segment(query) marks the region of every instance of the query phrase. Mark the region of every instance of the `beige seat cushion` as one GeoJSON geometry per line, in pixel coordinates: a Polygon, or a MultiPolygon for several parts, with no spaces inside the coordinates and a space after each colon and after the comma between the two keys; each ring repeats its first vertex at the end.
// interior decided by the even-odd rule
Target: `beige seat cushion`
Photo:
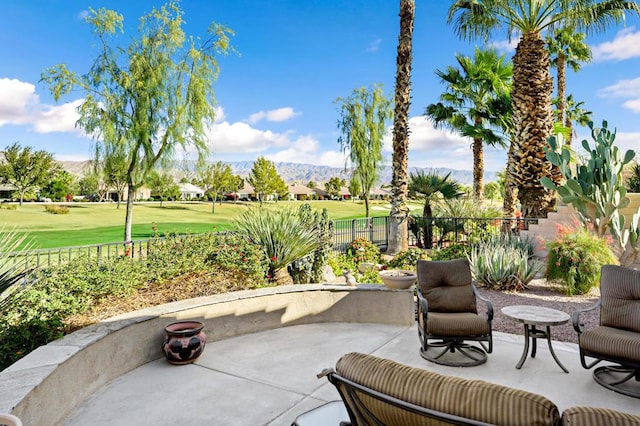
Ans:
{"type": "Polygon", "coordinates": [[[614,265],[606,265],[602,267],[600,288],[602,304],[600,313],[601,317],[601,325],[640,333],[640,271],[614,265]]]}
{"type": "MultiPolygon", "coordinates": [[[[410,403],[423,407],[486,423],[512,426],[553,425],[559,424],[560,419],[558,409],[554,403],[541,395],[477,380],[470,380],[442,375],[422,369],[410,367],[393,361],[359,353],[350,353],[343,356],[336,365],[336,370],[341,376],[375,390],[410,403]]],[[[368,409],[387,425],[418,425],[434,423],[409,412],[392,406],[376,399],[359,394],[368,409]]],[[[372,420],[364,413],[359,420],[363,424],[373,424],[372,420]]],[[[357,412],[361,411],[355,407],[354,401],[350,400],[346,403],[357,412]]]]}
{"type": "Polygon", "coordinates": [[[476,313],[476,299],[471,286],[472,280],[468,259],[456,259],[449,261],[432,261],[418,260],[417,268],[418,287],[428,301],[428,312],[469,312],[476,313]]]}
{"type": "Polygon", "coordinates": [[[430,312],[427,318],[427,331],[430,335],[451,337],[462,336],[482,336],[490,333],[490,326],[486,319],[476,314],[470,313],[444,313],[430,312]]]}
{"type": "Polygon", "coordinates": [[[563,425],[582,426],[582,425],[603,426],[636,426],[640,425],[640,416],[621,412],[609,409],[589,407],[580,407],[569,407],[562,413],[562,421],[563,425]]]}
{"type": "Polygon", "coordinates": [[[640,362],[640,333],[603,326],[600,326],[583,332],[580,338],[580,346],[585,350],[592,353],[606,356],[610,356],[637,363],[640,362]]]}

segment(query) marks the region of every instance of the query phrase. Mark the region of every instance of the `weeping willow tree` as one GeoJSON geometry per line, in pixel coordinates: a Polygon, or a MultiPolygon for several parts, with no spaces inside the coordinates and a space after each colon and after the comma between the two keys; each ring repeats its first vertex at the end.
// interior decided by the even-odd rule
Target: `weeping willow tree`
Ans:
{"type": "Polygon", "coordinates": [[[78,110],[80,115],[77,125],[96,139],[96,161],[103,165],[111,153],[125,154],[127,182],[127,204],[124,239],[130,242],[134,199],[136,192],[145,182],[148,174],[156,165],[168,162],[179,148],[196,150],[202,160],[208,152],[207,126],[214,122],[215,102],[213,86],[219,72],[216,56],[231,51],[229,42],[232,31],[215,23],[211,23],[204,38],[187,37],[183,29],[185,22],[177,1],[171,1],[158,9],[154,9],[140,19],[137,37],[131,37],[128,45],[120,43],[119,34],[124,33],[124,17],[117,12],[103,8],[96,10],[90,9],[86,19],[97,39],[98,54],[87,74],[80,74],[69,70],[65,64],[59,64],[43,72],[41,80],[48,84],[55,101],[78,88],[86,95],[78,110]]]}
{"type": "Polygon", "coordinates": [[[382,85],[376,84],[368,89],[364,87],[353,90],[352,94],[347,98],[339,98],[335,101],[339,106],[340,117],[338,121],[338,128],[341,134],[338,140],[344,153],[349,154],[345,166],[351,165],[353,169],[353,174],[360,182],[365,205],[366,217],[369,217],[369,193],[379,178],[379,173],[383,163],[382,151],[383,141],[387,124],[393,116],[391,102],[383,93],[382,85]]]}

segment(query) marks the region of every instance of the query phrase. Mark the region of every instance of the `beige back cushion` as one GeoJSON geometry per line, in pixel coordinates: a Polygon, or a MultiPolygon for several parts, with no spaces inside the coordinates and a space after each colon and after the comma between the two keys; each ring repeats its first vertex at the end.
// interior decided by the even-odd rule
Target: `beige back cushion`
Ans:
{"type": "Polygon", "coordinates": [[[610,409],[579,406],[567,408],[562,415],[562,424],[570,426],[596,425],[617,426],[636,426],[640,425],[640,416],[621,412],[610,409]]]}
{"type": "MultiPolygon", "coordinates": [[[[559,425],[559,413],[555,404],[543,396],[478,380],[469,380],[439,374],[425,370],[411,367],[393,361],[359,353],[350,353],[343,356],[335,366],[338,374],[348,379],[377,391],[419,406],[486,423],[517,426],[522,425],[559,425]]],[[[370,397],[362,398],[367,408],[386,425],[405,425],[435,424],[431,421],[420,420],[418,416],[370,397]]],[[[372,424],[366,413],[360,415],[359,424],[372,424]]],[[[362,412],[354,406],[354,401],[347,401],[354,412],[362,412]]]]}
{"type": "Polygon", "coordinates": [[[606,265],[602,267],[600,287],[602,304],[601,306],[600,319],[601,325],[640,333],[640,271],[613,265],[606,265]]]}
{"type": "Polygon", "coordinates": [[[417,267],[418,286],[428,302],[428,308],[429,312],[449,313],[454,312],[466,312],[477,313],[476,306],[476,299],[471,286],[472,279],[468,260],[464,258],[447,261],[432,261],[418,260],[417,267]]]}

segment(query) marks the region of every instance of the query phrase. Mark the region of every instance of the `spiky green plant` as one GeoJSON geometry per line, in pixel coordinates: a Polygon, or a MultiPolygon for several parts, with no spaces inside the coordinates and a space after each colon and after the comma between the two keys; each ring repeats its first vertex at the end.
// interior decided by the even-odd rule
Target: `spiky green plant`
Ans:
{"type": "Polygon", "coordinates": [[[319,245],[319,233],[316,227],[308,225],[301,217],[296,208],[278,208],[274,209],[252,208],[242,213],[235,221],[236,228],[242,231],[253,242],[262,246],[265,250],[269,258],[269,264],[268,279],[275,280],[277,272],[284,269],[286,273],[286,267],[294,261],[314,253],[319,245]]]}
{"type": "Polygon", "coordinates": [[[492,238],[474,246],[468,255],[473,277],[480,285],[496,290],[518,291],[525,289],[527,285],[535,276],[537,268],[529,261],[531,250],[527,243],[517,238],[492,238]]]}

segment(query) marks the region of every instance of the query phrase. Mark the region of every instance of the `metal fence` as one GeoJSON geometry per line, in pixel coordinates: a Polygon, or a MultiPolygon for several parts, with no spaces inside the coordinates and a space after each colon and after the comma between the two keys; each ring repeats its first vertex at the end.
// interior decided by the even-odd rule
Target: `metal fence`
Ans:
{"type": "MultiPolygon", "coordinates": [[[[538,219],[509,219],[499,218],[495,219],[475,218],[424,218],[416,216],[409,216],[409,245],[424,248],[440,248],[457,243],[471,244],[493,236],[508,233],[516,235],[538,219]]],[[[97,262],[123,256],[138,259],[145,257],[157,239],[149,239],[135,241],[77,246],[12,253],[9,257],[13,263],[23,262],[27,266],[45,267],[58,265],[80,256],[84,256],[97,262]]],[[[356,239],[364,239],[372,242],[383,251],[387,249],[390,230],[388,216],[380,217],[340,220],[333,221],[334,230],[333,247],[334,252],[344,252],[350,242],[356,239]]]]}

